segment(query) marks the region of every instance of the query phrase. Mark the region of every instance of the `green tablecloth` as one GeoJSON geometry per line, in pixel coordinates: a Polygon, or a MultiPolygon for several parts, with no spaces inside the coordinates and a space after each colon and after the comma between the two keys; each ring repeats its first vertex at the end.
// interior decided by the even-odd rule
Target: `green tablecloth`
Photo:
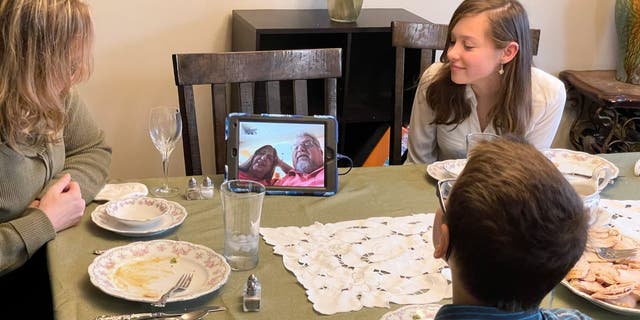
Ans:
{"type": "MultiPolygon", "coordinates": [[[[170,199],[181,203],[187,210],[189,214],[184,223],[175,230],[155,236],[140,238],[126,237],[100,228],[91,221],[90,214],[98,204],[90,203],[80,225],[62,232],[48,244],[48,263],[50,271],[56,319],[93,319],[100,314],[114,314],[151,311],[156,309],[145,303],[128,301],[108,295],[90,283],[87,268],[95,257],[91,252],[95,249],[106,249],[138,241],[157,239],[170,239],[202,244],[222,254],[223,246],[223,223],[218,188],[212,200],[186,201],[183,195],[170,199]]],[[[323,223],[361,219],[376,216],[402,216],[417,213],[434,212],[438,205],[435,193],[434,180],[427,176],[424,164],[399,166],[355,168],[348,174],[339,178],[339,189],[337,194],[331,197],[283,196],[269,195],[265,198],[262,216],[262,227],[295,226],[307,226],[317,221],[323,223]]],[[[281,256],[274,255],[271,246],[260,240],[260,262],[255,270],[240,272],[232,272],[228,282],[218,291],[190,301],[169,304],[167,309],[180,309],[200,307],[207,305],[224,305],[229,311],[210,314],[206,319],[306,319],[313,318],[342,319],[378,319],[385,313],[403,305],[391,305],[391,309],[379,308],[364,308],[359,311],[326,316],[316,313],[307,299],[304,289],[290,272],[285,269],[281,256]],[[245,314],[242,310],[242,290],[247,277],[252,273],[256,274],[262,283],[262,306],[259,312],[245,314]]],[[[633,175],[633,163],[640,158],[640,153],[603,155],[620,168],[620,176],[600,194],[603,198],[625,200],[640,200],[640,178],[633,175]]],[[[596,319],[633,319],[603,309],[590,303],[575,295],[561,285],[554,290],[553,306],[576,308],[596,319]]],[[[188,177],[171,178],[171,184],[185,188],[188,177]]],[[[139,181],[149,186],[157,184],[160,179],[144,179],[139,181]]],[[[213,183],[218,187],[222,181],[222,176],[216,176],[213,183]]],[[[549,306],[546,298],[542,306],[549,306]]]]}

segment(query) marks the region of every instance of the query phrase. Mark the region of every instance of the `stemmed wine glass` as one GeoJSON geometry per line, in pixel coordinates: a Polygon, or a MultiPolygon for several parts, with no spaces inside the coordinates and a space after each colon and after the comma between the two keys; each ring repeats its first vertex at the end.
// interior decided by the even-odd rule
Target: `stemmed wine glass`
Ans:
{"type": "Polygon", "coordinates": [[[169,186],[168,181],[169,158],[175,146],[176,142],[180,139],[182,130],[182,124],[180,112],[176,107],[163,106],[152,108],[150,113],[149,126],[149,133],[155,147],[161,153],[164,178],[162,185],[152,188],[151,192],[154,196],[163,197],[171,197],[176,195],[180,192],[178,188],[169,186]]]}

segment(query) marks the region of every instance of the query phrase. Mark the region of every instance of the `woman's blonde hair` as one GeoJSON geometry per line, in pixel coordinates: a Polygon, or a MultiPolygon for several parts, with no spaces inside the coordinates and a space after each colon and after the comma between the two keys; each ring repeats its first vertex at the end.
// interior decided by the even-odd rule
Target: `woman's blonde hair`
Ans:
{"type": "Polygon", "coordinates": [[[20,152],[24,147],[59,141],[66,120],[65,116],[64,103],[73,85],[87,79],[91,71],[92,58],[93,28],[89,7],[80,0],[1,0],[0,5],[0,100],[0,138],[3,143],[20,152]]]}

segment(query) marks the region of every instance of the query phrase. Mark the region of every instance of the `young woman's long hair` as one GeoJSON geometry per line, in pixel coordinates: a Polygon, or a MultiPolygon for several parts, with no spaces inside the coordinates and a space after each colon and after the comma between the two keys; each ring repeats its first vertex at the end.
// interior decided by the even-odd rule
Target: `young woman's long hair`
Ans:
{"type": "Polygon", "coordinates": [[[0,141],[18,152],[29,146],[59,142],[66,121],[64,105],[73,85],[88,78],[91,71],[91,54],[93,38],[93,27],[88,6],[80,0],[1,0],[0,6],[0,74],[0,141]]]}
{"type": "MultiPolygon", "coordinates": [[[[504,73],[501,77],[501,84],[497,102],[491,109],[488,115],[498,133],[510,133],[523,136],[531,115],[532,96],[531,89],[532,46],[531,33],[526,11],[518,1],[510,0],[465,0],[455,11],[449,24],[447,38],[451,40],[451,32],[454,26],[463,18],[486,12],[488,16],[490,28],[489,35],[498,49],[503,49],[512,41],[519,43],[519,51],[512,61],[504,65],[504,73]]],[[[427,103],[435,112],[434,124],[459,124],[471,114],[471,108],[465,100],[465,91],[466,85],[454,83],[451,79],[451,70],[447,55],[450,44],[448,41],[441,57],[441,62],[445,63],[444,67],[436,74],[433,82],[427,87],[427,103]]]]}

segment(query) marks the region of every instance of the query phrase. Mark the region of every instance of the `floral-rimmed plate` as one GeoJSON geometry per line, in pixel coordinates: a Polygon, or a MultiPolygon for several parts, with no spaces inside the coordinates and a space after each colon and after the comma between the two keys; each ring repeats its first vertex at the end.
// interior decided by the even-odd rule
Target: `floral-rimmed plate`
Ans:
{"type": "Polygon", "coordinates": [[[452,179],[456,178],[462,169],[466,164],[466,159],[448,159],[450,160],[437,161],[432,163],[427,166],[426,170],[428,175],[437,180],[452,179]]]}
{"type": "Polygon", "coordinates": [[[183,206],[175,202],[162,199],[156,199],[159,201],[165,201],[169,206],[168,213],[163,215],[159,221],[150,225],[136,226],[127,225],[120,222],[108,215],[106,211],[106,205],[99,205],[91,214],[92,221],[97,225],[102,228],[122,235],[134,237],[141,237],[155,235],[172,229],[182,224],[187,216],[187,211],[183,206]]]}
{"type": "MultiPolygon", "coordinates": [[[[604,216],[601,221],[592,226],[589,232],[590,239],[587,245],[586,251],[590,251],[594,255],[591,245],[594,245],[593,241],[597,239],[596,246],[603,242],[621,249],[633,247],[638,247],[640,244],[640,229],[637,228],[640,217],[636,214],[639,212],[638,201],[621,201],[615,200],[601,199],[599,211],[600,216],[604,216]],[[612,239],[616,239],[614,243],[608,242],[612,239]]],[[[629,279],[621,280],[630,274],[633,278],[633,273],[626,274],[635,270],[630,266],[634,261],[638,262],[638,258],[631,258],[627,260],[609,261],[606,265],[596,261],[590,262],[588,268],[591,268],[592,264],[601,265],[605,268],[611,268],[615,274],[611,273],[605,269],[601,269],[601,273],[606,275],[607,278],[613,281],[611,285],[626,283],[629,279]]],[[[574,286],[565,278],[561,283],[572,292],[594,304],[608,310],[621,314],[638,316],[640,313],[640,304],[634,308],[622,306],[592,297],[590,293],[584,292],[574,286]]],[[[587,274],[593,274],[591,270],[587,274]]],[[[586,282],[593,281],[588,279],[586,282]]],[[[617,292],[621,294],[624,292],[617,292]]],[[[573,270],[569,272],[571,274],[573,270]]]]}
{"type": "Polygon", "coordinates": [[[564,173],[570,173],[586,176],[592,176],[594,169],[601,165],[611,170],[611,179],[615,179],[619,174],[619,168],[609,161],[599,156],[590,154],[584,152],[565,149],[546,149],[542,151],[545,156],[554,163],[559,170],[564,173]]]}
{"type": "Polygon", "coordinates": [[[620,314],[631,315],[640,315],[640,309],[636,308],[631,308],[623,307],[608,303],[604,301],[593,298],[588,294],[577,289],[570,285],[567,280],[562,280],[561,284],[567,288],[572,292],[577,295],[589,301],[590,302],[603,308],[620,314]]]}
{"type": "Polygon", "coordinates": [[[148,189],[145,184],[132,182],[130,183],[106,184],[98,193],[95,197],[95,200],[103,201],[108,201],[120,199],[124,198],[139,197],[143,197],[148,195],[148,189]]]}
{"type": "Polygon", "coordinates": [[[444,163],[444,169],[450,173],[451,174],[457,177],[465,167],[467,160],[465,159],[454,159],[456,160],[451,160],[444,163]]]}
{"type": "Polygon", "coordinates": [[[430,320],[434,319],[436,314],[442,305],[436,304],[423,304],[421,305],[410,305],[402,307],[393,311],[388,312],[381,317],[380,320],[430,320]]]}
{"type": "MultiPolygon", "coordinates": [[[[591,176],[595,168],[601,165],[611,170],[611,180],[615,179],[619,174],[619,169],[616,165],[605,159],[599,156],[590,154],[583,152],[565,149],[546,149],[540,151],[550,160],[551,160],[560,171],[567,174],[575,174],[583,176],[591,176]]],[[[437,180],[452,179],[458,176],[466,164],[467,159],[450,159],[448,160],[438,161],[428,165],[427,170],[428,175],[437,180]]]]}
{"type": "Polygon", "coordinates": [[[130,301],[149,302],[156,302],[162,294],[172,287],[183,273],[189,272],[193,273],[193,278],[189,287],[184,291],[175,294],[168,298],[168,302],[185,301],[193,299],[212,292],[220,288],[227,282],[231,269],[223,256],[204,246],[187,242],[170,240],[139,241],[123,246],[110,249],[101,255],[95,258],[88,268],[91,283],[107,294],[130,301]]]}

